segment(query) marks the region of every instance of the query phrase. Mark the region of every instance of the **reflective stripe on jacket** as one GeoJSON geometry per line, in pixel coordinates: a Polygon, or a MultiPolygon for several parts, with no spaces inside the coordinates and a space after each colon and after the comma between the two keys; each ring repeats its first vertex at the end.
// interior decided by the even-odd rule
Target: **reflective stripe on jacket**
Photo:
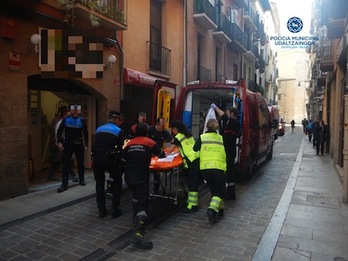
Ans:
{"type": "Polygon", "coordinates": [[[190,162],[192,162],[196,159],[199,158],[199,152],[195,152],[193,149],[193,147],[195,143],[195,141],[193,137],[188,137],[190,138],[185,137],[182,133],[178,133],[175,137],[180,143],[181,145],[179,148],[180,151],[183,158],[187,158],[190,162]]]}
{"type": "Polygon", "coordinates": [[[217,169],[221,170],[226,171],[226,155],[222,136],[214,132],[208,132],[200,136],[201,141],[200,158],[200,170],[211,169],[217,169]]]}

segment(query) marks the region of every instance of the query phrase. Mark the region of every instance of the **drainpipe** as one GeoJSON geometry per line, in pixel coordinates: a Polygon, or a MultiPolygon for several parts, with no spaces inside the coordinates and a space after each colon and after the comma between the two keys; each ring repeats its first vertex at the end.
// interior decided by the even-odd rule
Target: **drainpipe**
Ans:
{"type": "Polygon", "coordinates": [[[183,0],[184,15],[183,20],[184,23],[183,28],[183,72],[182,77],[183,83],[182,81],[182,86],[186,86],[187,80],[187,0],[183,0]]]}
{"type": "Polygon", "coordinates": [[[124,98],[124,79],[123,75],[124,69],[124,53],[123,49],[120,44],[117,38],[117,35],[115,35],[117,49],[119,50],[120,56],[121,57],[120,62],[120,99],[121,103],[123,102],[124,98]]]}

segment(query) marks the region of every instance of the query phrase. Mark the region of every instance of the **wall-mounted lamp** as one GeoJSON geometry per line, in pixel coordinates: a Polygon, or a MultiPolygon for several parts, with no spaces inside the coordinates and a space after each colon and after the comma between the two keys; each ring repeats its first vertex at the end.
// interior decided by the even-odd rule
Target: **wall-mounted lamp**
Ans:
{"type": "Polygon", "coordinates": [[[30,36],[32,37],[30,38],[32,43],[33,43],[35,47],[34,50],[36,54],[38,51],[38,47],[41,42],[41,36],[38,34],[34,34],[30,36]]]}
{"type": "Polygon", "coordinates": [[[110,65],[110,69],[111,67],[112,69],[113,63],[117,62],[115,61],[117,60],[115,55],[109,55],[108,57],[108,61],[110,65]]]}

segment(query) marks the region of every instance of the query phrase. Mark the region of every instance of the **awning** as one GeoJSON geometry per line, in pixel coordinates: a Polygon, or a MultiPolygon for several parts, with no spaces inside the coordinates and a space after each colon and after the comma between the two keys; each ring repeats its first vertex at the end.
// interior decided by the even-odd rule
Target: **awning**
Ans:
{"type": "Polygon", "coordinates": [[[151,87],[153,88],[155,84],[156,80],[161,80],[157,78],[149,75],[132,69],[126,68],[124,70],[124,84],[139,85],[137,86],[151,87]]]}

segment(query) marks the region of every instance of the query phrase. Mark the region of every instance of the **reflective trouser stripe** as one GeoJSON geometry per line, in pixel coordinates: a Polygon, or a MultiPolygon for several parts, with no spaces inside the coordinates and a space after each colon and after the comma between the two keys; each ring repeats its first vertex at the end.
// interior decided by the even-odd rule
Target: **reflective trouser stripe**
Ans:
{"type": "Polygon", "coordinates": [[[188,202],[187,208],[191,209],[193,205],[194,206],[198,206],[198,192],[190,192],[188,193],[188,197],[187,204],[188,202]]]}
{"type": "Polygon", "coordinates": [[[213,196],[210,202],[209,208],[212,209],[217,212],[219,211],[220,205],[222,201],[223,200],[219,197],[215,196],[213,196]]]}
{"type": "Polygon", "coordinates": [[[235,183],[233,182],[229,182],[231,183],[227,183],[227,186],[235,186],[235,183]]]}

